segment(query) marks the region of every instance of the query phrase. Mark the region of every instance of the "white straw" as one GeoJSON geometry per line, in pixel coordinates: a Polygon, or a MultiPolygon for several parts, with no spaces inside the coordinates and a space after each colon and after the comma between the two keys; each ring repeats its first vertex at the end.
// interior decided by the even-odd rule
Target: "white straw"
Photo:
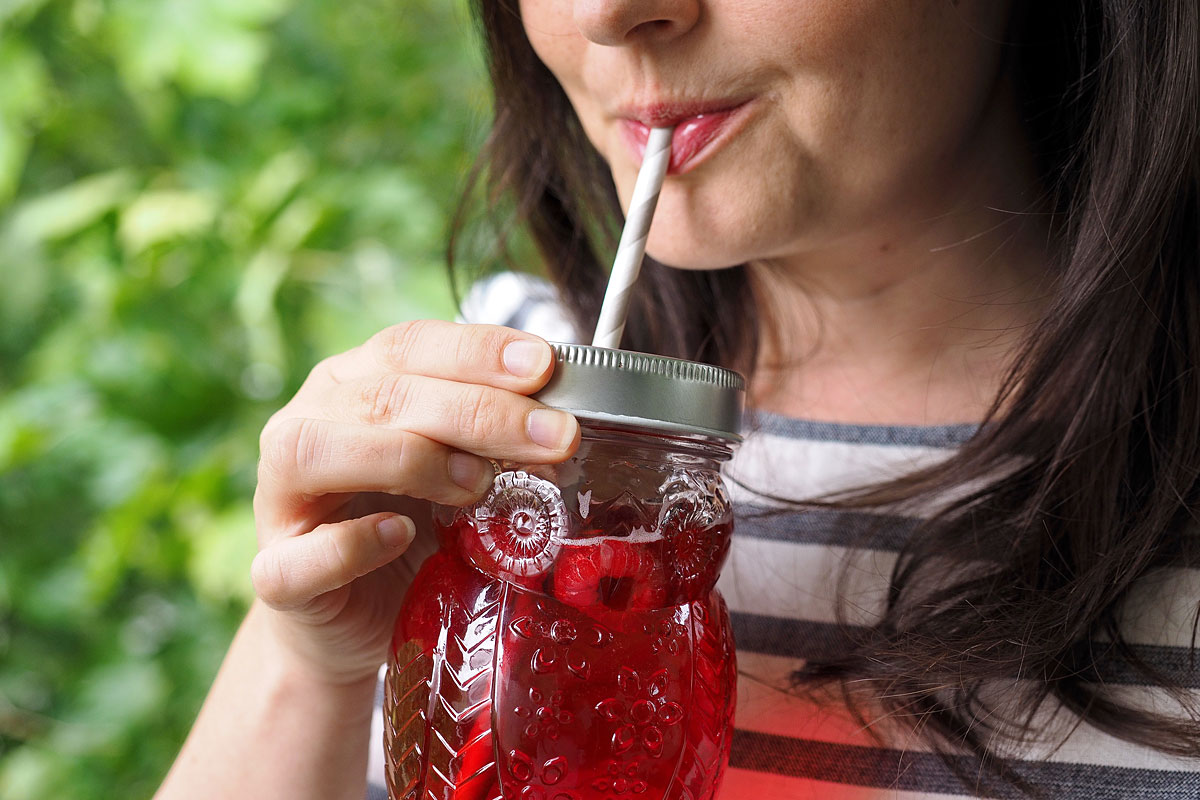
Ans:
{"type": "Polygon", "coordinates": [[[625,324],[632,287],[638,276],[644,255],[649,228],[670,161],[673,128],[655,128],[650,132],[606,292],[592,344],[598,347],[618,349],[625,324]]]}

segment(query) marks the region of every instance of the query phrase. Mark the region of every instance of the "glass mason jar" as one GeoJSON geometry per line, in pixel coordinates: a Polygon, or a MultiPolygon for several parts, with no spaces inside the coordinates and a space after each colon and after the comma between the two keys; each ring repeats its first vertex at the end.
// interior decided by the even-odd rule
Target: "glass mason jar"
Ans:
{"type": "Polygon", "coordinates": [[[719,472],[736,441],[744,381],[734,372],[692,362],[581,346],[557,345],[555,378],[537,398],[578,414],[583,432],[580,448],[570,460],[556,465],[500,463],[489,495],[466,509],[435,505],[434,522],[440,550],[421,566],[396,621],[385,686],[385,757],[389,795],[396,800],[595,800],[624,797],[664,800],[697,800],[714,797],[730,750],[736,681],[733,641],[723,600],[713,587],[730,545],[733,512],[719,472]]]}

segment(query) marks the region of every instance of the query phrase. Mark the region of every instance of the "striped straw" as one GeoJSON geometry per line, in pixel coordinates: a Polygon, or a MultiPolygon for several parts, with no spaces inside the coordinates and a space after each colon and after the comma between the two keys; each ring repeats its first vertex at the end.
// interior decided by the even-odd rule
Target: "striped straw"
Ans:
{"type": "Polygon", "coordinates": [[[648,232],[670,160],[673,128],[655,128],[650,132],[641,167],[639,171],[593,340],[593,346],[615,349],[619,347],[625,324],[632,287],[638,276],[644,256],[648,232]]]}

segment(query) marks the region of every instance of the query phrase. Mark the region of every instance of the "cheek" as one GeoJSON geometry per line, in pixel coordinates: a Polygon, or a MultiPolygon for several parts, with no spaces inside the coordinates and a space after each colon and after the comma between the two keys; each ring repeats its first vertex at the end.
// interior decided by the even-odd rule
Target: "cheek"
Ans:
{"type": "Polygon", "coordinates": [[[520,7],[522,22],[526,35],[534,51],[543,63],[565,87],[576,84],[580,78],[586,44],[574,23],[570,4],[553,0],[521,0],[520,7]]]}
{"type": "Polygon", "coordinates": [[[792,136],[811,156],[818,181],[826,186],[825,196],[838,205],[893,201],[901,185],[932,184],[960,164],[956,163],[978,133],[978,123],[989,103],[997,77],[1009,3],[1002,0],[827,0],[805,5],[806,11],[774,28],[775,41],[793,79],[782,84],[779,101],[792,136]]]}
{"type": "Polygon", "coordinates": [[[521,0],[522,20],[526,35],[534,52],[559,83],[574,108],[587,136],[599,147],[601,143],[597,139],[601,134],[596,102],[587,82],[590,77],[595,78],[595,65],[588,65],[589,44],[579,31],[571,12],[572,4],[558,0],[521,0]]]}

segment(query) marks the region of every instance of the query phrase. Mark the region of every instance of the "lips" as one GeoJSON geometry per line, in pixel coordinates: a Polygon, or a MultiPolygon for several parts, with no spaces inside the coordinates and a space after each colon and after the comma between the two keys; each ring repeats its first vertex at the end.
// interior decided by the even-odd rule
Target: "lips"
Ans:
{"type": "Polygon", "coordinates": [[[705,104],[677,105],[662,104],[635,109],[621,115],[620,121],[624,138],[639,163],[642,159],[651,127],[675,126],[668,174],[682,174],[695,167],[717,149],[723,141],[731,137],[747,114],[750,104],[748,100],[705,104]]]}

